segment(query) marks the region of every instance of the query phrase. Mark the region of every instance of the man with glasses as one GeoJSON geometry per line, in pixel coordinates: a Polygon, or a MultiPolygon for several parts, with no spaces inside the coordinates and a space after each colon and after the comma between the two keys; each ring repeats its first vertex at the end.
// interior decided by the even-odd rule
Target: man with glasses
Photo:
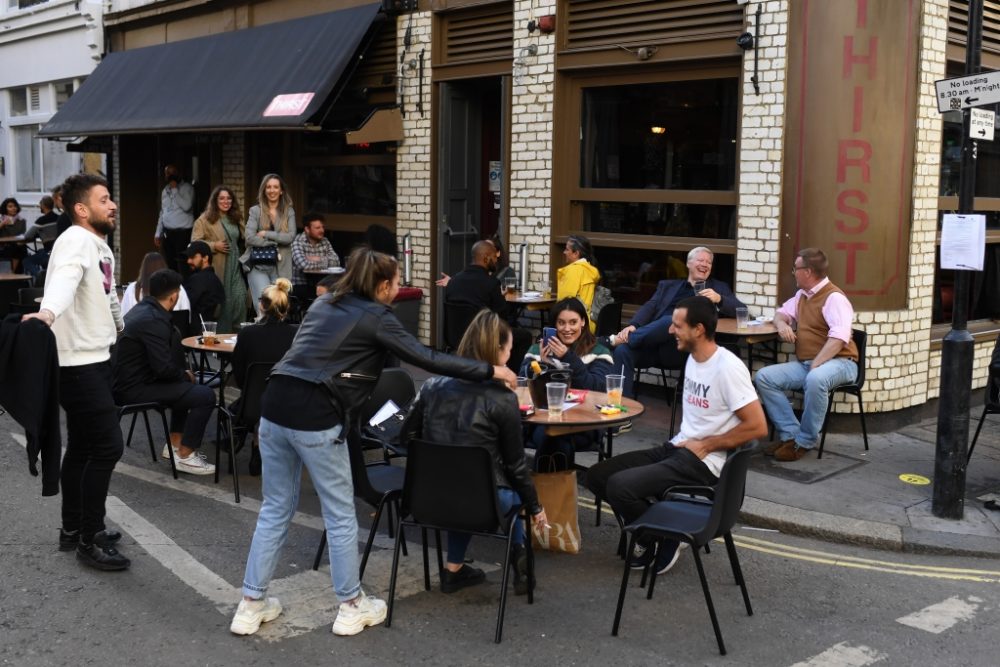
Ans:
{"type": "Polygon", "coordinates": [[[756,374],[755,383],[768,416],[774,424],[778,439],[763,451],[780,461],[791,462],[799,460],[816,446],[826,413],[830,390],[838,385],[853,381],[857,375],[858,351],[852,339],[853,307],[843,292],[827,278],[828,261],[824,252],[817,248],[806,248],[798,251],[792,268],[798,290],[775,314],[774,321],[781,341],[795,344],[796,360],[763,368],[756,374]],[[785,390],[804,391],[802,419],[797,421],[785,390]]]}

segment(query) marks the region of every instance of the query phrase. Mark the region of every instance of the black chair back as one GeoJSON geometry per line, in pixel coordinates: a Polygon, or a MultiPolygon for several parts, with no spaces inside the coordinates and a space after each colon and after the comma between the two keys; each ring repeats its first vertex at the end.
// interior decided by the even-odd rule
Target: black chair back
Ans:
{"type": "Polygon", "coordinates": [[[188,310],[175,310],[171,312],[171,320],[173,325],[178,331],[182,339],[195,334],[196,332],[192,331],[191,322],[191,312],[188,310]]]}
{"type": "Polygon", "coordinates": [[[444,317],[444,336],[447,347],[453,350],[457,349],[464,334],[471,322],[481,309],[479,307],[461,304],[446,303],[444,317]]]}
{"type": "Polygon", "coordinates": [[[241,389],[239,412],[236,419],[240,424],[252,428],[261,420],[261,399],[266,387],[266,383],[272,369],[275,364],[270,362],[253,362],[247,368],[244,385],[241,389]]]}
{"type": "Polygon", "coordinates": [[[715,493],[711,513],[702,530],[698,534],[693,536],[698,544],[705,544],[719,536],[729,533],[738,518],[743,502],[750,457],[756,445],[754,441],[731,453],[723,467],[719,480],[715,487],[715,493]]]}
{"type": "Polygon", "coordinates": [[[414,440],[409,443],[401,511],[400,516],[412,516],[415,522],[448,530],[485,533],[498,531],[505,523],[499,504],[492,468],[491,453],[481,446],[440,444],[422,440],[414,440]]]}
{"type": "Polygon", "coordinates": [[[36,298],[43,296],[43,288],[39,287],[26,287],[18,289],[18,303],[25,305],[34,304],[36,298]]]}
{"type": "Polygon", "coordinates": [[[405,369],[398,367],[384,369],[379,377],[373,393],[361,408],[359,415],[361,424],[367,424],[371,418],[387,401],[391,400],[400,408],[405,408],[415,397],[416,391],[412,377],[405,369]]]}
{"type": "Polygon", "coordinates": [[[622,302],[614,302],[603,307],[600,311],[597,318],[595,336],[610,336],[616,334],[621,330],[622,302]]]}
{"type": "Polygon", "coordinates": [[[853,329],[852,334],[852,338],[858,351],[858,369],[857,378],[855,384],[859,390],[863,388],[865,383],[866,369],[866,351],[867,333],[859,329],[853,329]]]}

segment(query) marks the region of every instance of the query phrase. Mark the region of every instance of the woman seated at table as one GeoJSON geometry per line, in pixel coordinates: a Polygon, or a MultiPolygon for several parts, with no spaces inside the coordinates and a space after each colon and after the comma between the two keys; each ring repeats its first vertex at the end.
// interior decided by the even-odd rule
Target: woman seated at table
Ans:
{"type": "MultiPolygon", "coordinates": [[[[555,324],[556,336],[549,339],[546,345],[534,344],[525,356],[520,372],[520,376],[531,377],[530,366],[532,361],[537,361],[543,366],[555,366],[555,359],[571,372],[570,388],[601,392],[606,391],[606,375],[614,373],[612,352],[597,341],[589,326],[589,318],[583,303],[575,297],[563,299],[555,304],[550,311],[550,321],[555,324]]],[[[536,450],[536,469],[549,470],[552,463],[557,470],[573,464],[575,450],[586,451],[594,449],[601,435],[599,430],[553,437],[546,437],[544,427],[538,426],[531,430],[530,439],[536,450]],[[563,455],[550,459],[545,459],[559,453],[563,455]]]]}
{"type": "MultiPolygon", "coordinates": [[[[590,313],[597,285],[600,281],[601,275],[597,267],[593,265],[593,247],[587,238],[579,235],[571,235],[567,239],[563,253],[566,260],[566,265],[557,270],[557,299],[561,300],[572,297],[578,298],[584,305],[585,311],[590,313]]],[[[588,326],[591,332],[595,331],[597,325],[591,322],[588,326]]]]}
{"type": "MultiPolygon", "coordinates": [[[[490,450],[501,510],[506,513],[517,504],[523,504],[535,524],[545,526],[547,522],[543,508],[539,504],[524,454],[520,414],[515,394],[496,381],[472,381],[435,376],[425,382],[414,402],[403,428],[406,438],[421,438],[438,443],[482,446],[490,450]]],[[[497,366],[506,365],[511,351],[513,338],[509,325],[494,312],[483,310],[473,319],[460,343],[456,354],[497,366]]],[[[485,573],[464,563],[466,551],[471,538],[470,534],[450,532],[448,536],[447,562],[442,573],[441,590],[447,594],[483,582],[485,573]]],[[[522,522],[516,521],[512,564],[516,594],[525,594],[527,590],[525,542],[526,536],[522,522]]]]}
{"type": "MultiPolygon", "coordinates": [[[[259,307],[262,317],[257,323],[243,328],[238,332],[237,341],[232,354],[232,374],[238,387],[245,387],[247,370],[252,363],[263,362],[273,364],[278,362],[290,348],[298,327],[286,322],[290,307],[289,294],[292,288],[291,281],[280,277],[276,282],[263,290],[260,300],[259,307]]],[[[259,450],[254,438],[250,462],[250,475],[259,476],[261,471],[261,460],[259,450]]],[[[240,406],[238,398],[230,407],[231,413],[238,414],[240,406]]]]}
{"type": "MultiPolygon", "coordinates": [[[[157,252],[149,252],[144,257],[141,263],[136,281],[132,282],[125,288],[121,302],[122,316],[126,315],[135,305],[143,300],[149,293],[149,281],[152,274],[159,270],[168,268],[164,258],[157,252]]],[[[190,313],[191,307],[189,298],[183,286],[181,286],[178,301],[173,311],[186,311],[190,313]]],[[[188,331],[182,331],[182,336],[187,336],[188,331]]]]}
{"type": "MultiPolygon", "coordinates": [[[[21,215],[21,207],[15,198],[6,198],[0,205],[0,236],[8,237],[25,235],[27,222],[21,215]]],[[[26,256],[25,245],[12,243],[0,247],[0,258],[10,260],[13,273],[19,273],[21,260],[26,256]]]]}

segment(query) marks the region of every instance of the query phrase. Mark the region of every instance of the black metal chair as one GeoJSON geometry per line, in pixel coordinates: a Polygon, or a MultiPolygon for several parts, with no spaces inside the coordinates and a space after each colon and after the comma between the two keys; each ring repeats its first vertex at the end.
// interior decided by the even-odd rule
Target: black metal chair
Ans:
{"type": "MultiPolygon", "coordinates": [[[[235,460],[237,451],[242,448],[247,435],[254,434],[261,417],[261,399],[265,389],[267,380],[274,364],[269,362],[255,362],[248,365],[239,400],[235,403],[236,413],[231,408],[235,406],[221,407],[218,414],[219,426],[225,425],[230,469],[233,478],[235,502],[240,503],[239,476],[235,460]],[[237,430],[239,434],[239,444],[237,445],[236,438],[237,430]]],[[[222,428],[217,428],[215,466],[215,483],[219,482],[220,455],[222,436],[218,435],[222,428]]]]}
{"type": "MultiPolygon", "coordinates": [[[[420,527],[423,535],[423,557],[425,589],[430,589],[426,531],[456,531],[503,540],[506,545],[502,568],[502,579],[495,635],[495,643],[501,642],[508,586],[514,522],[523,519],[526,523],[528,603],[533,604],[534,559],[531,547],[530,528],[518,505],[506,515],[501,513],[490,453],[486,448],[466,445],[449,445],[417,440],[410,444],[391,574],[386,627],[391,626],[399,556],[405,526],[420,527]]],[[[438,562],[441,570],[441,550],[438,538],[438,562]]]]}
{"type": "Polygon", "coordinates": [[[149,411],[156,412],[160,417],[164,434],[167,440],[169,458],[174,479],[178,478],[173,448],[170,444],[170,431],[166,415],[166,406],[157,402],[147,402],[117,406],[119,422],[125,416],[131,415],[132,417],[128,434],[125,443],[127,447],[131,447],[131,443],[137,418],[140,414],[143,418],[152,460],[157,463],[156,444],[153,437],[148,416],[149,411]]]}
{"type": "Polygon", "coordinates": [[[444,336],[447,349],[456,351],[464,334],[472,320],[482,308],[463,304],[445,303],[444,310],[444,336]]]}
{"type": "Polygon", "coordinates": [[[1000,337],[998,337],[992,355],[989,371],[983,410],[979,420],[975,434],[968,449],[967,464],[970,459],[987,415],[992,414],[1000,414],[1000,337]]]}
{"type": "MultiPolygon", "coordinates": [[[[361,425],[367,424],[375,413],[390,400],[401,409],[406,408],[416,395],[416,389],[412,378],[406,370],[400,367],[384,369],[377,382],[373,393],[362,407],[359,413],[361,425]]],[[[362,433],[362,445],[366,448],[381,448],[387,463],[391,458],[407,456],[406,444],[400,443],[394,443],[382,438],[377,439],[368,434],[362,433]]]]}
{"type": "MultiPolygon", "coordinates": [[[[391,538],[394,533],[393,508],[398,515],[399,505],[399,495],[403,487],[405,469],[384,461],[366,466],[361,439],[360,432],[356,426],[349,431],[347,438],[355,498],[359,498],[376,509],[361,561],[359,577],[363,577],[374,539],[383,511],[388,507],[388,529],[391,538]]],[[[327,537],[324,529],[314,560],[313,569],[317,571],[327,544],[327,537]]]]}
{"type": "Polygon", "coordinates": [[[633,385],[635,399],[638,400],[639,392],[639,381],[642,371],[659,370],[663,384],[666,398],[671,402],[671,418],[670,437],[674,435],[678,408],[681,402],[683,393],[684,371],[687,358],[685,354],[684,360],[677,368],[656,366],[643,369],[636,368],[633,385]],[[678,373],[672,386],[668,384],[667,371],[678,373]]]}
{"type": "Polygon", "coordinates": [[[832,409],[835,393],[841,392],[853,395],[857,397],[865,450],[869,451],[869,447],[863,403],[862,392],[865,383],[866,365],[866,344],[867,334],[864,330],[854,329],[852,333],[852,338],[858,350],[858,371],[855,381],[837,386],[830,391],[828,405],[822,429],[822,434],[817,458],[821,459],[823,454],[828,420],[832,409]]]}
{"type": "Polygon", "coordinates": [[[603,307],[599,312],[595,326],[596,328],[595,335],[599,337],[615,335],[621,330],[622,302],[613,302],[603,307]]]}
{"type": "MultiPolygon", "coordinates": [[[[753,616],[750,600],[731,533],[743,502],[749,459],[756,445],[754,441],[731,453],[722,470],[716,487],[676,487],[671,489],[670,498],[654,504],[637,520],[624,528],[631,535],[627,553],[632,553],[638,539],[648,537],[658,541],[672,540],[689,544],[694,558],[720,653],[725,656],[726,651],[699,550],[720,536],[724,539],[735,581],[740,588],[748,615],[753,616]],[[691,494],[702,495],[714,494],[714,500],[691,497],[691,494]]],[[[631,570],[626,559],[611,635],[618,636],[625,596],[631,570]]],[[[652,599],[657,573],[652,571],[649,581],[647,599],[652,599]]]]}

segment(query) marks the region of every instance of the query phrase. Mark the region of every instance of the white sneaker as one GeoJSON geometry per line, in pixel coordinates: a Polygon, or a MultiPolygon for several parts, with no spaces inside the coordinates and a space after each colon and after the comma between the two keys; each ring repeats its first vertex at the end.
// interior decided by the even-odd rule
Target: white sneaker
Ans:
{"type": "Polygon", "coordinates": [[[188,457],[181,457],[175,453],[175,465],[178,471],[194,475],[210,475],[215,473],[215,465],[208,463],[206,457],[198,451],[194,451],[188,457]]]}
{"type": "Polygon", "coordinates": [[[340,604],[337,617],[332,627],[333,634],[344,636],[356,635],[366,627],[382,623],[386,619],[387,607],[386,602],[373,596],[366,596],[362,590],[356,605],[346,602],[340,604]]]}
{"type": "MultiPolygon", "coordinates": [[[[171,445],[169,444],[165,444],[161,454],[162,458],[168,460],[170,459],[170,454],[169,449],[171,445]]],[[[176,449],[174,449],[174,459],[179,458],[176,449]]]]}
{"type": "Polygon", "coordinates": [[[273,597],[269,597],[264,599],[251,601],[245,599],[241,600],[231,623],[230,630],[233,634],[242,635],[250,635],[256,633],[262,623],[271,621],[278,617],[282,611],[282,607],[278,599],[273,597]]]}

